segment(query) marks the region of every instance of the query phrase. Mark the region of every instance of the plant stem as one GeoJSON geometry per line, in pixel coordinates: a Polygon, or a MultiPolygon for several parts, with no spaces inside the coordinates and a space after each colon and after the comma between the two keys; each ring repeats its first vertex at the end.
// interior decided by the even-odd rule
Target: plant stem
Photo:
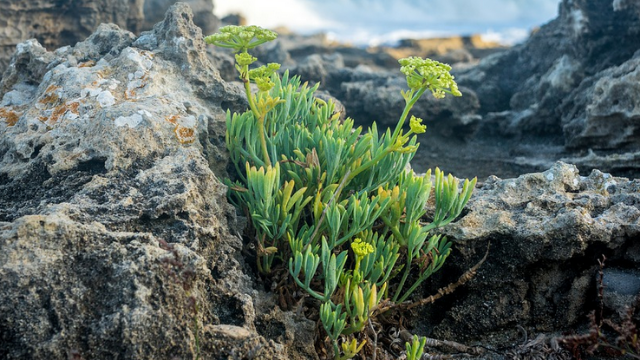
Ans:
{"type": "MultiPolygon", "coordinates": [[[[249,65],[243,65],[241,73],[241,79],[243,83],[249,106],[256,120],[259,118],[259,113],[256,106],[251,92],[249,74],[249,65]]],[[[245,52],[246,54],[246,49],[245,52]]]]}
{"type": "Polygon", "coordinates": [[[355,170],[350,175],[347,180],[349,182],[355,178],[356,176],[377,163],[383,158],[390,153],[395,150],[394,147],[395,143],[392,144],[392,145],[387,148],[379,154],[374,158],[368,161],[360,166],[355,170]]]}
{"type": "MultiPolygon", "coordinates": [[[[268,167],[272,166],[268,152],[265,135],[264,126],[264,119],[266,114],[261,114],[258,110],[251,92],[249,74],[249,65],[243,65],[242,67],[241,78],[244,85],[245,91],[250,108],[255,119],[257,120],[261,146],[265,163],[268,167]]],[[[247,52],[245,49],[245,53],[247,52]]]]}
{"type": "Polygon", "coordinates": [[[399,300],[400,303],[404,302],[426,278],[427,277],[420,276],[419,278],[399,300]]]}
{"type": "Polygon", "coordinates": [[[334,351],[334,355],[335,359],[340,359],[340,353],[339,348],[337,342],[337,340],[332,339],[332,342],[334,351]]]}
{"type": "Polygon", "coordinates": [[[420,88],[413,96],[409,102],[407,103],[394,132],[391,139],[395,139],[398,135],[403,127],[409,112],[417,101],[428,88],[420,88]]]}
{"type": "Polygon", "coordinates": [[[394,296],[393,300],[391,301],[396,302],[398,298],[411,269],[411,264],[413,256],[412,252],[408,248],[407,257],[407,262],[404,274],[394,296]]]}
{"type": "Polygon", "coordinates": [[[261,114],[257,119],[258,119],[258,128],[261,146],[265,163],[268,167],[272,166],[269,155],[267,147],[265,134],[264,127],[264,122],[265,114],[261,114]]]}

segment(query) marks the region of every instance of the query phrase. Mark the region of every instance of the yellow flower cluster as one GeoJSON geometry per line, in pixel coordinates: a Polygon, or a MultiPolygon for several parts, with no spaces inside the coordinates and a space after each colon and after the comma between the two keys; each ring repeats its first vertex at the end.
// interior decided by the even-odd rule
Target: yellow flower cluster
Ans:
{"type": "Polygon", "coordinates": [[[420,134],[426,132],[426,125],[422,125],[422,120],[421,118],[417,118],[413,115],[410,120],[410,128],[412,132],[416,134],[420,134]]]}
{"type": "Polygon", "coordinates": [[[364,242],[359,238],[357,238],[352,242],[351,247],[355,254],[357,258],[362,258],[367,255],[374,252],[374,249],[372,245],[368,243],[364,242]]]}
{"type": "Polygon", "coordinates": [[[459,90],[453,76],[449,73],[451,69],[449,65],[430,59],[424,59],[417,57],[409,57],[398,60],[401,65],[401,71],[407,78],[407,83],[410,89],[417,90],[423,88],[431,90],[435,98],[443,98],[446,92],[456,96],[462,96],[459,90]]]}
{"type": "Polygon", "coordinates": [[[253,80],[258,87],[260,91],[268,91],[272,89],[275,84],[271,80],[271,76],[280,68],[280,64],[274,63],[270,63],[265,66],[261,66],[255,69],[249,70],[249,79],[253,80]]]}

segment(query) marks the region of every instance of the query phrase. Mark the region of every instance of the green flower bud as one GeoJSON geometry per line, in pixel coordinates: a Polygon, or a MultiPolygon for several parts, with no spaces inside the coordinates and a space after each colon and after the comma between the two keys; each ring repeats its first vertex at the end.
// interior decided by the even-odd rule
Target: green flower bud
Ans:
{"type": "Polygon", "coordinates": [[[258,60],[254,57],[247,53],[240,53],[235,55],[236,61],[238,65],[242,66],[249,65],[258,60]]]}
{"type": "Polygon", "coordinates": [[[451,91],[452,95],[457,96],[462,96],[462,94],[459,90],[457,84],[454,82],[451,87],[451,91]]]}
{"type": "Polygon", "coordinates": [[[267,66],[267,68],[273,72],[274,72],[280,69],[281,65],[282,64],[274,63],[269,63],[267,66]]]}
{"type": "Polygon", "coordinates": [[[432,93],[435,98],[440,99],[444,98],[445,96],[445,92],[441,89],[432,89],[432,93]]]}
{"type": "Polygon", "coordinates": [[[231,38],[231,34],[225,33],[217,33],[212,35],[211,35],[204,38],[204,39],[206,43],[216,45],[214,44],[227,41],[231,38]]]}
{"type": "Polygon", "coordinates": [[[271,41],[276,39],[278,34],[273,31],[265,29],[260,29],[262,30],[256,33],[256,38],[263,41],[271,41]]]}
{"type": "Polygon", "coordinates": [[[228,26],[221,27],[219,30],[220,33],[225,33],[232,34],[236,35],[242,31],[242,27],[233,25],[226,25],[228,26]]]}
{"type": "Polygon", "coordinates": [[[255,78],[255,82],[257,86],[260,91],[268,91],[272,89],[275,85],[271,80],[270,78],[266,77],[255,78]]]}
{"type": "Polygon", "coordinates": [[[258,83],[259,81],[265,84],[268,82],[271,84],[268,90],[269,90],[274,86],[270,79],[273,74],[279,69],[280,65],[281,64],[271,63],[266,66],[261,66],[255,69],[249,70],[249,78],[254,81],[260,86],[258,83]]]}
{"type": "Polygon", "coordinates": [[[238,26],[230,25],[220,28],[219,33],[208,36],[204,39],[207,43],[222,47],[234,49],[237,52],[243,52],[250,49],[277,38],[277,34],[275,32],[256,26],[238,26]]]}
{"type": "Polygon", "coordinates": [[[407,77],[407,83],[410,89],[416,90],[421,88],[422,86],[423,88],[423,78],[411,75],[407,77]]]}
{"type": "Polygon", "coordinates": [[[241,31],[238,35],[242,40],[246,41],[250,41],[255,35],[256,34],[252,31],[248,31],[244,30],[246,31],[241,31]]]}
{"type": "Polygon", "coordinates": [[[410,120],[410,128],[413,133],[418,134],[424,133],[426,130],[426,125],[422,125],[422,121],[424,121],[420,118],[416,118],[415,116],[412,116],[410,120]]]}
{"type": "Polygon", "coordinates": [[[371,244],[364,242],[359,238],[357,238],[352,242],[351,247],[352,249],[358,258],[362,258],[367,255],[374,252],[373,246],[371,244]]]}

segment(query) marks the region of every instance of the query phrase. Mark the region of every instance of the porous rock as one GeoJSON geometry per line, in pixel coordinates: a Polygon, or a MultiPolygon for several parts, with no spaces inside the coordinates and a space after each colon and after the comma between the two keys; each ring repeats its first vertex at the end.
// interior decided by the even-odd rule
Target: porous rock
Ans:
{"type": "Polygon", "coordinates": [[[616,311],[618,317],[622,317],[628,312],[630,308],[637,306],[640,299],[640,273],[635,269],[604,268],[602,272],[602,283],[603,301],[605,306],[616,311]]]}
{"type": "Polygon", "coordinates": [[[572,148],[590,148],[596,150],[637,150],[640,142],[640,49],[634,57],[619,66],[615,66],[602,71],[584,80],[580,85],[568,98],[563,108],[562,123],[566,146],[572,148]]]}
{"type": "MultiPolygon", "coordinates": [[[[2,0],[0,4],[0,24],[4,24],[0,30],[0,78],[6,68],[17,45],[33,37],[50,52],[62,46],[70,46],[83,41],[97,29],[100,24],[111,23],[136,34],[152,28],[154,24],[163,20],[166,10],[177,1],[175,0],[83,0],[79,1],[63,0],[28,1],[2,0]]],[[[194,15],[193,22],[203,29],[204,34],[210,34],[216,31],[220,23],[213,13],[213,0],[184,0],[192,9],[194,15]]]]}
{"type": "Polygon", "coordinates": [[[106,359],[125,358],[148,359],[193,358],[221,359],[236,358],[285,359],[313,358],[313,342],[306,340],[294,348],[287,345],[314,325],[283,313],[274,313],[259,302],[270,297],[256,290],[240,252],[243,246],[234,209],[226,201],[226,188],[222,183],[228,159],[224,150],[225,109],[239,110],[247,107],[241,92],[223,82],[206,57],[201,30],[193,24],[191,10],[183,3],[172,6],[163,21],[139,37],[114,25],[103,25],[84,42],[49,53],[35,40],[21,43],[0,86],[0,293],[0,359],[106,359]],[[286,336],[280,337],[257,331],[256,322],[269,314],[269,321],[282,325],[286,336]]]}
{"type": "MultiPolygon", "coordinates": [[[[526,42],[506,51],[484,58],[477,66],[455,72],[458,83],[473,90],[479,99],[481,120],[476,134],[466,143],[458,144],[462,156],[475,148],[482,148],[477,154],[483,160],[496,159],[491,171],[502,176],[514,176],[525,171],[542,171],[558,159],[577,164],[581,171],[590,171],[595,168],[621,176],[636,177],[640,174],[640,161],[629,161],[626,166],[621,166],[615,157],[636,158],[640,148],[638,137],[640,116],[636,105],[640,90],[636,84],[638,56],[637,52],[640,48],[640,15],[637,2],[616,0],[564,0],[560,3],[558,17],[534,32],[526,42]]],[[[477,169],[476,173],[485,176],[488,172],[477,169]]],[[[462,170],[465,175],[472,172],[462,170]]]]}
{"type": "Polygon", "coordinates": [[[462,289],[430,310],[437,314],[447,314],[420,320],[435,325],[432,336],[459,341],[506,345],[521,343],[523,329],[533,338],[533,334],[546,333],[559,334],[577,329],[588,322],[586,315],[597,308],[598,261],[604,254],[607,259],[604,265],[628,274],[630,269],[640,268],[637,239],[640,235],[640,181],[614,177],[596,170],[586,176],[580,176],[575,166],[559,162],[543,173],[526,174],[514,179],[489,178],[477,189],[466,208],[466,214],[459,221],[448,226],[443,231],[454,243],[455,251],[440,272],[442,277],[432,290],[455,280],[481,258],[490,244],[488,260],[479,268],[476,276],[462,289]]]}
{"type": "Polygon", "coordinates": [[[113,23],[132,31],[139,32],[144,19],[143,6],[145,0],[72,0],[56,0],[32,1],[0,0],[0,24],[4,24],[0,28],[0,75],[5,70],[11,56],[15,52],[17,44],[29,39],[35,38],[43,46],[50,51],[62,46],[74,44],[85,39],[94,32],[101,23],[113,23]]]}
{"type": "MultiPolygon", "coordinates": [[[[206,36],[214,33],[220,25],[220,22],[213,13],[214,8],[214,4],[213,0],[186,0],[181,2],[183,2],[190,6],[194,15],[193,18],[193,22],[202,29],[203,34],[206,36]]],[[[145,29],[149,29],[158,22],[162,21],[165,13],[168,8],[176,2],[176,0],[145,0],[143,8],[144,12],[144,22],[142,26],[145,29]]]]}

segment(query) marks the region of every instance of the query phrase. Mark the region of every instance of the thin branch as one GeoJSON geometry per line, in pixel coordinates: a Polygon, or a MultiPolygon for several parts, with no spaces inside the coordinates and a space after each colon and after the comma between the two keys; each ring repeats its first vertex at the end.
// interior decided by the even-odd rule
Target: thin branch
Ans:
{"type": "Polygon", "coordinates": [[[373,333],[374,340],[373,343],[373,353],[372,360],[376,360],[377,356],[377,349],[378,337],[374,327],[371,321],[371,317],[369,317],[368,320],[369,325],[373,333]]]}
{"type": "Polygon", "coordinates": [[[436,294],[412,303],[402,303],[396,304],[392,303],[389,305],[379,308],[377,312],[382,313],[395,308],[399,308],[403,310],[408,310],[420,306],[432,303],[444,296],[452,293],[454,290],[463,285],[474,277],[479,268],[486,260],[488,256],[490,248],[490,243],[488,243],[484,257],[475,265],[463,274],[456,282],[438,290],[436,294]]]}
{"type": "Polygon", "coordinates": [[[470,280],[476,275],[477,271],[481,265],[485,262],[488,256],[490,248],[490,243],[488,243],[486,252],[482,259],[475,265],[460,277],[457,282],[451,284],[444,288],[439,289],[436,294],[407,305],[405,309],[408,310],[420,306],[432,303],[444,296],[450,294],[457,288],[463,285],[470,280]]]}

